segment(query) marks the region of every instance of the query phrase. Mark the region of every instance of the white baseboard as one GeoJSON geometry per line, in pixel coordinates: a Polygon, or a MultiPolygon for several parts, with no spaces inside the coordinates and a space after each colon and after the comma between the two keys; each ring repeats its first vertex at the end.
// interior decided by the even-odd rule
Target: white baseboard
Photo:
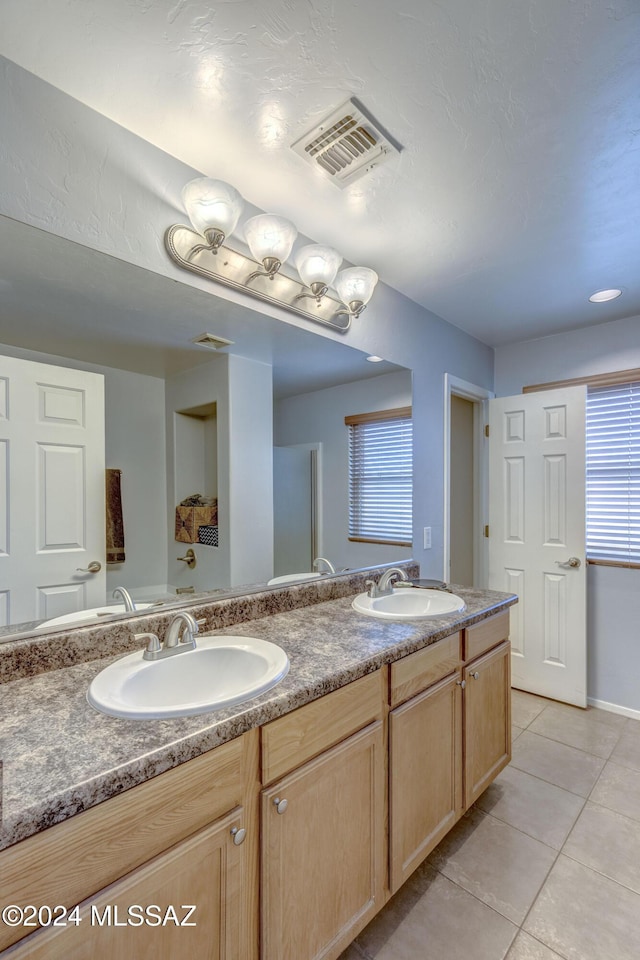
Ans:
{"type": "Polygon", "coordinates": [[[640,710],[633,709],[599,700],[592,698],[588,698],[588,705],[630,718],[640,720],[640,710]]]}

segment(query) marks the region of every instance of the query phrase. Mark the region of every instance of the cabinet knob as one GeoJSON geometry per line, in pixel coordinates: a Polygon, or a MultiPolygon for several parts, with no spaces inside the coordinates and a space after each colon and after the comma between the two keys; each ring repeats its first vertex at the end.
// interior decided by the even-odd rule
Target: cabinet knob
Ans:
{"type": "Polygon", "coordinates": [[[475,672],[469,674],[470,677],[476,680],[480,679],[479,678],[479,672],[475,671],[475,672]]]}
{"type": "Polygon", "coordinates": [[[244,828],[233,827],[230,832],[233,839],[233,843],[236,845],[240,845],[244,842],[246,835],[246,829],[244,828]]]}
{"type": "Polygon", "coordinates": [[[461,686],[461,687],[463,690],[466,686],[466,681],[464,680],[459,680],[455,682],[457,683],[456,684],[461,686]]]}
{"type": "Polygon", "coordinates": [[[278,814],[281,815],[285,812],[288,806],[288,800],[283,798],[283,800],[277,797],[273,799],[273,803],[275,807],[278,814]]]}

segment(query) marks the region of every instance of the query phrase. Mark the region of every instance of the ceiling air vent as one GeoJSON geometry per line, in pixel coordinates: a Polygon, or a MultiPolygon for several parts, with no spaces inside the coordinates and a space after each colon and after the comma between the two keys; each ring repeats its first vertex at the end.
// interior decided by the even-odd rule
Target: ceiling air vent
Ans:
{"type": "Polygon", "coordinates": [[[308,163],[321,170],[339,187],[343,187],[359,179],[372,169],[399,154],[401,148],[365,110],[357,100],[351,99],[332,112],[292,145],[292,149],[308,163]]]}
{"type": "Polygon", "coordinates": [[[233,341],[227,340],[227,339],[215,336],[205,331],[204,333],[192,339],[193,343],[215,350],[217,350],[233,344],[233,341]]]}

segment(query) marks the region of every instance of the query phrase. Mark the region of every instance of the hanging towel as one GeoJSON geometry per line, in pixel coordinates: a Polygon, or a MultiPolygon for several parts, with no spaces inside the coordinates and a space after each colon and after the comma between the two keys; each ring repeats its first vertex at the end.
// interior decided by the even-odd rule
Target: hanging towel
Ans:
{"type": "Polygon", "coordinates": [[[124,530],[121,491],[121,470],[107,468],[106,473],[106,564],[122,563],[126,560],[124,548],[124,530]]]}

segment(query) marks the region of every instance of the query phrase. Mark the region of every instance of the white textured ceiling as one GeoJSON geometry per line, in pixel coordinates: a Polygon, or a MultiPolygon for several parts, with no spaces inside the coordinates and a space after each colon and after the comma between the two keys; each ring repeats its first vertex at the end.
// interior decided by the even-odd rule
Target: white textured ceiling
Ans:
{"type": "Polygon", "coordinates": [[[2,0],[1,54],[204,173],[232,181],[247,199],[263,209],[289,216],[307,236],[336,246],[350,261],[375,267],[384,281],[483,341],[496,345],[640,313],[640,0],[324,0],[218,0],[2,0]],[[309,170],[289,147],[307,128],[350,95],[356,95],[404,147],[401,157],[343,191],[309,170]],[[624,297],[596,307],[586,300],[595,289],[622,286],[624,297]]]}

